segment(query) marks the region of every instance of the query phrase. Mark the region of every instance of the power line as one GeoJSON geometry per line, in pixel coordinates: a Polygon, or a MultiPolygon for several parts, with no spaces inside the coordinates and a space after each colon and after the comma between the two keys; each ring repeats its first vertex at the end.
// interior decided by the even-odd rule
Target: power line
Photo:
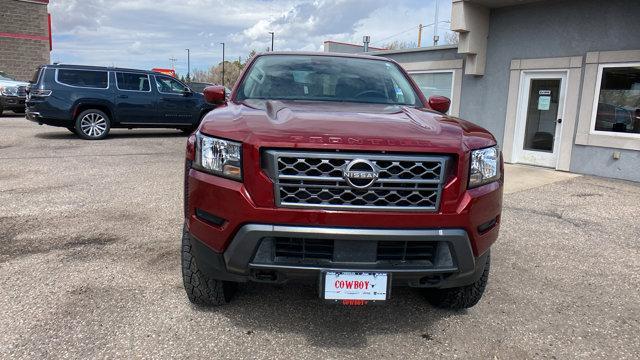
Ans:
{"type": "Polygon", "coordinates": [[[398,33],[382,39],[372,42],[372,44],[379,43],[395,37],[414,30],[419,27],[419,25],[417,26],[413,26],[410,28],[398,33]]]}

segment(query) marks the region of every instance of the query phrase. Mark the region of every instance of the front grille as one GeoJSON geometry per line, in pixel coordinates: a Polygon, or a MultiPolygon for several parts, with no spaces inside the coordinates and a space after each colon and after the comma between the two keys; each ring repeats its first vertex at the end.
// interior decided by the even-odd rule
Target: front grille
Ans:
{"type": "Polygon", "coordinates": [[[436,243],[429,242],[409,241],[379,241],[377,248],[377,260],[380,261],[403,262],[411,261],[415,262],[424,261],[432,261],[436,251],[436,243]]]}
{"type": "Polygon", "coordinates": [[[19,86],[17,89],[17,95],[21,97],[25,97],[27,95],[26,86],[19,86]]]}
{"type": "Polygon", "coordinates": [[[266,152],[267,169],[275,184],[276,205],[283,207],[304,207],[327,208],[383,210],[406,210],[437,211],[445,175],[445,170],[448,157],[431,155],[391,155],[340,153],[291,152],[271,150],[266,152]],[[351,170],[358,170],[356,162],[370,164],[363,166],[371,168],[377,173],[377,179],[350,179],[350,184],[344,174],[351,163],[351,170]],[[365,187],[361,185],[371,183],[365,187]]]}
{"type": "Polygon", "coordinates": [[[397,264],[413,264],[432,265],[436,256],[437,242],[421,241],[361,241],[347,242],[322,239],[280,237],[266,238],[268,244],[272,244],[273,261],[277,263],[304,263],[308,261],[313,264],[318,261],[341,262],[341,259],[350,258],[349,262],[397,264]],[[373,251],[366,250],[371,248],[373,251]],[[354,255],[353,252],[359,253],[354,255]]]}
{"type": "Polygon", "coordinates": [[[302,260],[312,259],[313,260],[332,260],[333,256],[334,248],[332,240],[313,239],[293,238],[278,237],[273,239],[275,256],[276,260],[284,258],[290,258],[302,260]]]}

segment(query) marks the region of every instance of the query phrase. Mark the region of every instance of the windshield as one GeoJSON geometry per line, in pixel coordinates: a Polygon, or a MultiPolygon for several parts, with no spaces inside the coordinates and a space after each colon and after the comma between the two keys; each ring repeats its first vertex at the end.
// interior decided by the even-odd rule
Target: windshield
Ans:
{"type": "Polygon", "coordinates": [[[0,80],[4,80],[15,81],[15,79],[11,78],[5,73],[0,71],[0,80]]]}
{"type": "Polygon", "coordinates": [[[256,60],[240,85],[237,97],[239,101],[247,99],[286,100],[329,101],[406,105],[415,106],[420,102],[408,80],[395,64],[387,61],[381,60],[305,55],[262,55],[256,60]]]}

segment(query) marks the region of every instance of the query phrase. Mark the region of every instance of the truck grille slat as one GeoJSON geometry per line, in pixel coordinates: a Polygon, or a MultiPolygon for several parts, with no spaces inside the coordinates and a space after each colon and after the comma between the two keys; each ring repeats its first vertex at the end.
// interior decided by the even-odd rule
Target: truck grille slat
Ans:
{"type": "Polygon", "coordinates": [[[379,210],[438,211],[440,198],[445,179],[445,169],[449,157],[437,155],[395,155],[359,153],[341,153],[299,152],[270,150],[266,152],[267,170],[275,183],[276,205],[283,207],[312,208],[327,208],[379,210]],[[359,188],[352,185],[345,176],[346,168],[355,160],[363,160],[369,164],[376,177],[366,188],[359,188]]]}
{"type": "Polygon", "coordinates": [[[288,238],[279,237],[274,238],[275,248],[275,258],[320,259],[324,259],[331,260],[333,257],[333,241],[329,240],[293,238],[288,238]]]}
{"type": "MultiPolygon", "coordinates": [[[[335,256],[334,251],[334,240],[301,238],[276,237],[271,239],[273,240],[273,247],[274,261],[278,263],[313,261],[321,260],[324,261],[334,261],[335,256]]],[[[414,264],[418,263],[425,264],[433,264],[436,254],[438,243],[429,241],[377,241],[376,250],[367,261],[372,262],[414,264]]]]}

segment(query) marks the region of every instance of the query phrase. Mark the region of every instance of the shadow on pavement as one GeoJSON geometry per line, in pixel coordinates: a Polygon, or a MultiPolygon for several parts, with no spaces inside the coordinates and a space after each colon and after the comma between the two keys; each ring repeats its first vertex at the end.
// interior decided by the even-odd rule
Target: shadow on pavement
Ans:
{"type": "MultiPolygon", "coordinates": [[[[115,130],[109,134],[106,138],[99,141],[108,141],[111,139],[143,138],[173,138],[186,137],[190,134],[183,133],[179,131],[174,131],[168,130],[165,132],[157,132],[159,131],[152,132],[134,131],[120,130],[122,131],[115,130]]],[[[62,132],[48,132],[35,134],[34,136],[41,139],[63,140],[76,139],[81,140],[78,136],[66,130],[62,132]]]]}
{"type": "Polygon", "coordinates": [[[236,325],[247,330],[247,334],[258,336],[262,333],[300,334],[306,338],[308,343],[313,346],[331,348],[359,348],[366,347],[370,337],[389,334],[420,337],[426,341],[432,338],[432,326],[440,320],[452,316],[464,316],[465,312],[446,311],[434,308],[427,303],[419,289],[403,288],[393,288],[390,300],[380,305],[371,305],[360,307],[348,307],[326,303],[318,297],[315,285],[298,284],[290,283],[284,286],[276,286],[253,283],[241,285],[238,292],[230,304],[217,308],[195,307],[196,311],[205,312],[214,312],[227,318],[236,325]]]}

